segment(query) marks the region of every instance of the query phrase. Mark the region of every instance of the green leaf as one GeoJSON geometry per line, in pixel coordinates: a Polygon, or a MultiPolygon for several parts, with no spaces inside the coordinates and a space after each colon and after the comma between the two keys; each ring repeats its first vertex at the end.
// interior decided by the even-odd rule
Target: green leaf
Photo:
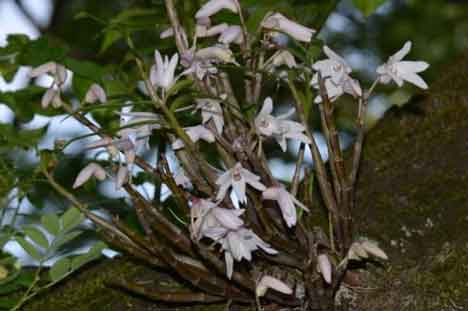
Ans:
{"type": "Polygon", "coordinates": [[[88,254],[95,256],[101,256],[104,249],[108,247],[107,244],[101,241],[99,241],[94,244],[89,251],[88,254]]]}
{"type": "Polygon", "coordinates": [[[83,254],[75,257],[72,259],[72,269],[75,270],[81,267],[87,263],[95,259],[94,258],[94,257],[87,254],[83,254]]]}
{"type": "Polygon", "coordinates": [[[18,126],[14,124],[0,124],[0,146],[7,148],[17,148],[17,147],[26,149],[37,145],[47,131],[47,126],[37,129],[32,130],[22,129],[18,126]]]}
{"type": "Polygon", "coordinates": [[[21,237],[16,237],[16,240],[25,251],[34,259],[39,261],[42,257],[38,250],[30,243],[28,241],[21,237]]]}
{"type": "Polygon", "coordinates": [[[385,0],[352,0],[352,2],[356,8],[360,10],[366,17],[374,13],[379,6],[380,6],[387,1],[385,0]]]}
{"type": "Polygon", "coordinates": [[[22,287],[21,285],[15,282],[11,282],[13,283],[6,284],[2,284],[0,287],[0,295],[5,295],[9,294],[18,290],[22,287]]]}
{"type": "Polygon", "coordinates": [[[118,25],[127,24],[132,20],[137,20],[142,18],[143,17],[158,17],[162,15],[160,10],[144,8],[133,8],[131,9],[125,10],[123,11],[114,18],[111,20],[110,24],[113,25],[118,25]]]}
{"type": "Polygon", "coordinates": [[[59,218],[56,214],[52,213],[48,214],[46,214],[41,217],[41,222],[44,227],[49,233],[53,235],[57,235],[60,231],[60,222],[59,218]]]}
{"type": "Polygon", "coordinates": [[[66,234],[65,234],[54,241],[53,244],[54,249],[58,249],[64,245],[71,241],[83,233],[83,231],[73,231],[66,234]]]}
{"type": "Polygon", "coordinates": [[[13,308],[17,303],[18,302],[16,299],[8,297],[0,297],[0,310],[9,310],[13,308]]]}
{"type": "Polygon", "coordinates": [[[76,208],[73,207],[69,209],[61,216],[62,227],[64,231],[68,231],[74,228],[80,224],[84,219],[84,217],[80,211],[76,208]]]}
{"type": "Polygon", "coordinates": [[[33,226],[27,226],[23,228],[24,233],[35,243],[40,246],[44,248],[48,248],[49,244],[49,243],[46,237],[43,232],[39,229],[33,226]]]}
{"type": "Polygon", "coordinates": [[[84,254],[77,256],[72,259],[72,270],[75,270],[90,262],[99,258],[102,256],[102,250],[106,248],[107,246],[104,242],[100,241],[96,243],[95,243],[86,254],[84,254]]]}
{"type": "Polygon", "coordinates": [[[192,86],[193,82],[192,80],[184,80],[186,79],[178,81],[175,85],[174,85],[171,87],[167,93],[167,97],[169,97],[173,95],[175,95],[182,90],[191,86],[192,86]]]}
{"type": "Polygon", "coordinates": [[[111,29],[107,31],[106,32],[102,41],[99,53],[103,53],[108,50],[111,46],[119,40],[123,38],[122,33],[119,31],[112,29],[111,29]]]}
{"type": "Polygon", "coordinates": [[[105,74],[105,71],[103,67],[93,62],[89,61],[84,61],[78,60],[71,58],[66,58],[63,63],[64,65],[74,73],[74,76],[79,76],[97,82],[101,82],[102,78],[105,74]]]}
{"type": "Polygon", "coordinates": [[[71,266],[71,260],[68,258],[64,257],[55,262],[53,266],[50,268],[49,273],[50,278],[52,282],[56,282],[63,278],[70,270],[71,266]]]}
{"type": "Polygon", "coordinates": [[[12,92],[0,92],[0,102],[2,102],[9,106],[10,110],[11,108],[15,114],[15,119],[24,123],[28,122],[33,118],[36,113],[38,113],[49,116],[54,115],[60,114],[63,110],[50,107],[47,109],[43,109],[41,106],[41,99],[46,90],[46,89],[36,86],[30,86],[24,89],[12,92]]]}
{"type": "Polygon", "coordinates": [[[69,48],[61,43],[53,42],[47,37],[41,37],[38,39],[30,42],[23,47],[22,52],[18,56],[18,63],[22,65],[27,65],[35,67],[50,61],[61,63],[69,51],[69,48]]]}

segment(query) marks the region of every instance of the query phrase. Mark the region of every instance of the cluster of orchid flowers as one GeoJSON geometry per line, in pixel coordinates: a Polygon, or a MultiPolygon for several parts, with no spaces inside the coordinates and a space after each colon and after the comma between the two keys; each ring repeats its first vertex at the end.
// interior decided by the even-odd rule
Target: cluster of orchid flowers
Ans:
{"type": "MultiPolygon", "coordinates": [[[[252,260],[252,253],[259,249],[271,255],[279,253],[248,228],[242,218],[247,204],[247,187],[260,192],[263,200],[275,201],[288,228],[294,227],[297,222],[297,208],[308,211],[307,207],[278,182],[268,186],[263,183],[260,177],[238,163],[218,175],[216,182],[217,189],[215,197],[204,199],[191,196],[191,222],[189,227],[193,241],[198,241],[203,238],[209,238],[219,245],[224,254],[227,278],[232,278],[234,261],[252,260]],[[229,192],[235,208],[221,207],[229,192]]],[[[222,10],[240,13],[238,0],[209,0],[195,15],[197,21],[194,45],[183,55],[175,54],[170,58],[155,50],[155,63],[151,68],[148,79],[153,87],[164,97],[181,77],[191,75],[197,79],[209,81],[210,76],[218,74],[217,64],[238,64],[230,48],[231,44],[243,45],[247,39],[242,26],[225,24],[211,25],[210,17],[222,10]],[[196,49],[197,38],[204,38],[218,35],[218,43],[213,46],[196,49]],[[184,68],[180,74],[176,75],[179,61],[184,68]]],[[[163,117],[152,112],[132,112],[132,104],[127,102],[119,114],[121,130],[117,134],[117,138],[105,136],[86,147],[91,148],[106,148],[111,157],[119,160],[119,168],[115,177],[117,189],[131,181],[131,169],[137,153],[149,148],[149,138],[154,130],[161,128],[159,124],[163,117]]],[[[310,69],[302,68],[314,72],[309,86],[319,90],[324,86],[328,99],[333,102],[346,93],[354,97],[364,96],[359,82],[350,76],[352,69],[343,58],[326,46],[322,49],[327,58],[315,62],[310,69]]],[[[253,123],[259,144],[266,139],[275,139],[283,152],[287,150],[287,140],[295,140],[308,146],[311,142],[303,124],[289,119],[294,113],[294,109],[278,116],[273,115],[273,100],[267,96],[253,123]]],[[[208,143],[215,143],[218,136],[222,136],[225,128],[223,112],[226,94],[220,94],[216,97],[197,98],[193,110],[201,112],[202,124],[183,128],[192,143],[202,140],[208,143]],[[210,121],[215,127],[208,127],[210,121]]],[[[424,89],[428,86],[418,74],[428,68],[428,63],[402,60],[411,50],[411,43],[407,42],[402,49],[389,58],[387,62],[377,68],[378,76],[375,83],[387,84],[393,81],[400,87],[406,81],[424,89]]],[[[284,34],[300,42],[310,43],[316,31],[290,20],[280,13],[270,11],[260,24],[265,34],[265,46],[278,48],[274,38],[284,34]]],[[[45,109],[51,102],[54,107],[61,106],[60,90],[66,79],[66,69],[59,64],[47,63],[33,70],[31,76],[36,77],[47,72],[54,77],[54,83],[43,96],[42,105],[45,109]]],[[[280,45],[278,50],[264,63],[263,71],[272,73],[278,68],[300,69],[294,56],[280,45]]],[[[386,260],[386,256],[373,241],[364,240],[353,243],[346,258],[356,260],[372,255],[386,260]]],[[[101,181],[112,175],[94,161],[86,166],[78,175],[72,187],[77,188],[93,177],[101,181]]],[[[257,289],[259,296],[264,294],[268,285],[285,293],[291,292],[287,285],[276,279],[267,277],[261,280],[257,289]]],[[[326,254],[319,254],[316,266],[327,283],[332,283],[332,270],[330,260],[326,254]]],[[[83,101],[90,103],[107,101],[106,94],[101,86],[93,83],[83,101]]],[[[176,183],[184,188],[190,188],[190,179],[180,170],[174,176],[176,183]]],[[[176,151],[186,148],[181,138],[172,141],[172,149],[176,151]]],[[[160,34],[162,39],[176,35],[174,29],[170,28],[160,34]]],[[[314,100],[318,105],[324,100],[319,94],[314,100]]],[[[182,31],[182,36],[187,42],[187,35],[182,31]]],[[[280,78],[287,78],[282,71],[280,78]]]]}

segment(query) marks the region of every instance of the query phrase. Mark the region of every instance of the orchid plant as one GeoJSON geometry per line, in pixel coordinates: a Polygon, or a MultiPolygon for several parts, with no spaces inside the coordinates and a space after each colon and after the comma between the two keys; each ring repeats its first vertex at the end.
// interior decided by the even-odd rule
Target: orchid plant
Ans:
{"type": "MultiPolygon", "coordinates": [[[[44,167],[43,173],[54,188],[68,199],[98,226],[109,243],[154,266],[170,270],[191,285],[190,290],[177,293],[151,288],[152,298],[172,302],[222,302],[256,303],[259,308],[264,304],[328,310],[353,262],[388,258],[376,241],[356,237],[353,225],[353,215],[360,212],[354,196],[365,133],[365,119],[369,99],[378,85],[394,82],[400,87],[406,81],[424,89],[428,86],[418,74],[428,67],[427,63],[402,60],[410,51],[410,42],[378,68],[375,82],[367,89],[351,76],[352,70],[344,58],[327,46],[323,46],[324,59],[316,59],[309,48],[321,44],[314,37],[317,31],[293,21],[279,12],[268,12],[253,32],[246,25],[246,12],[237,0],[208,0],[193,16],[194,28],[182,24],[172,0],[165,0],[171,26],[160,34],[162,39],[175,43],[177,52],[170,57],[156,50],[153,58],[135,54],[133,60],[140,77],[140,100],[152,105],[137,105],[137,98],[124,102],[116,116],[120,125],[119,131],[109,131],[60,97],[60,89],[66,77],[66,70],[61,64],[47,63],[33,70],[31,76],[52,73],[55,82],[44,95],[43,106],[60,106],[92,131],[97,138],[86,149],[100,149],[109,155],[105,161],[90,162],[76,177],[72,188],[80,188],[92,177],[100,181],[113,178],[117,189],[126,190],[145,234],[135,232],[117,218],[107,220],[87,210],[74,194],[56,181],[51,167],[44,167]],[[334,114],[335,106],[348,94],[359,107],[355,122],[356,132],[349,165],[345,165],[334,114]],[[142,170],[167,187],[181,211],[176,217],[165,213],[162,198],[147,199],[132,181],[137,170],[142,170]],[[289,184],[276,179],[268,162],[269,151],[287,152],[289,141],[300,145],[294,177],[289,184]],[[292,97],[294,105],[287,113],[274,115],[274,102],[281,103],[266,90],[273,81],[292,97]],[[312,135],[310,123],[314,103],[318,109],[329,156],[328,161],[321,156],[316,137],[312,135]],[[320,206],[312,203],[314,175],[326,211],[327,225],[321,225],[312,214],[320,206]],[[156,134],[164,142],[158,145],[158,162],[152,166],[142,154],[150,148],[150,140],[156,134]],[[233,15],[238,24],[211,24],[220,11],[233,15]],[[305,149],[312,151],[313,167],[304,163],[305,149]],[[233,80],[240,76],[244,86],[235,90],[233,80]],[[205,150],[216,154],[216,161],[208,160],[205,150]],[[291,49],[292,45],[302,48],[303,54],[291,49]],[[189,101],[184,100],[188,89],[192,95],[189,101]],[[173,160],[167,158],[168,151],[176,154],[173,160]],[[277,38],[288,37],[289,45],[277,38]]],[[[102,85],[92,84],[81,105],[111,105],[102,85]]],[[[129,290],[145,295],[149,292],[136,284],[126,284],[129,290]]],[[[133,41],[128,36],[127,41],[132,49],[133,41]]]]}

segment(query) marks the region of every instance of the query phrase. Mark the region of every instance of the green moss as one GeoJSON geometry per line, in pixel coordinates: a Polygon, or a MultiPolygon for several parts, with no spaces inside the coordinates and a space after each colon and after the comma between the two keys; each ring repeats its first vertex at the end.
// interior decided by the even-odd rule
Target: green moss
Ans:
{"type": "Polygon", "coordinates": [[[378,239],[391,256],[387,271],[370,278],[372,284],[379,288],[386,288],[364,295],[368,311],[380,304],[389,307],[382,310],[438,310],[460,306],[463,310],[468,308],[468,288],[466,284],[468,260],[467,254],[468,230],[464,230],[468,224],[468,144],[468,79],[459,77],[468,73],[468,55],[449,71],[449,75],[433,86],[431,92],[401,109],[392,109],[378,126],[370,132],[366,145],[360,178],[356,214],[359,232],[378,239]]]}

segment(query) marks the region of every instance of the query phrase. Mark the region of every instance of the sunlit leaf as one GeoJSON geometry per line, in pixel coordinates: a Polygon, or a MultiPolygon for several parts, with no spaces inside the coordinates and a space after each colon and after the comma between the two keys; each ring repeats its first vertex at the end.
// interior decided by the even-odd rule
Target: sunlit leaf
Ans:
{"type": "Polygon", "coordinates": [[[80,224],[84,219],[84,217],[81,212],[77,209],[73,207],[69,209],[62,215],[61,219],[63,230],[66,231],[70,230],[74,228],[80,224]]]}
{"type": "Polygon", "coordinates": [[[55,282],[61,279],[70,271],[71,265],[71,260],[68,258],[64,257],[55,262],[49,271],[49,275],[52,282],[55,282]]]}
{"type": "Polygon", "coordinates": [[[41,260],[42,257],[38,250],[29,242],[23,238],[21,237],[16,237],[16,240],[20,245],[33,259],[37,260],[41,260]]]}
{"type": "Polygon", "coordinates": [[[50,245],[46,237],[43,232],[39,229],[33,226],[27,226],[23,228],[24,233],[35,243],[40,246],[44,248],[46,248],[50,245]]]}
{"type": "Polygon", "coordinates": [[[56,239],[53,244],[53,248],[55,249],[59,249],[63,246],[67,244],[69,242],[73,240],[83,233],[83,231],[71,231],[73,232],[69,232],[56,239]]]}
{"type": "Polygon", "coordinates": [[[59,233],[60,229],[60,222],[59,218],[56,214],[52,213],[48,213],[50,214],[46,214],[41,217],[41,222],[44,227],[47,231],[53,235],[57,235],[59,233]]]}

